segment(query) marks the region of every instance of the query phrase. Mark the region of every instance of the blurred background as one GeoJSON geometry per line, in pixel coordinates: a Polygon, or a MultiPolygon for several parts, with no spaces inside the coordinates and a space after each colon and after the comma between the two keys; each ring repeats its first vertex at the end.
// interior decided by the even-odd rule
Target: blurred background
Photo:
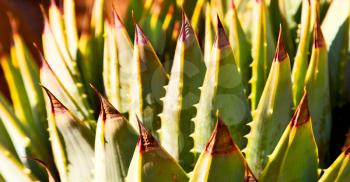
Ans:
{"type": "MultiPolygon", "coordinates": [[[[17,21],[19,28],[19,30],[25,41],[28,45],[37,44],[41,49],[41,34],[43,26],[43,22],[40,10],[40,5],[42,5],[46,11],[51,0],[0,0],[0,49],[5,50],[3,51],[9,53],[9,48],[11,44],[11,30],[8,19],[7,13],[11,13],[17,21]]],[[[76,0],[77,20],[80,33],[89,26],[90,21],[88,18],[91,11],[90,9],[94,1],[95,0],[76,0]]],[[[106,15],[110,17],[112,10],[113,5],[121,17],[124,17],[127,11],[129,0],[106,0],[106,5],[105,10],[106,15]]],[[[7,97],[9,94],[3,74],[2,68],[0,71],[0,89],[7,97]]],[[[53,0],[60,6],[62,5],[62,0],[53,0]]],[[[36,56],[36,51],[32,50],[31,52],[36,56]]],[[[31,45],[29,48],[33,48],[31,45]]]]}

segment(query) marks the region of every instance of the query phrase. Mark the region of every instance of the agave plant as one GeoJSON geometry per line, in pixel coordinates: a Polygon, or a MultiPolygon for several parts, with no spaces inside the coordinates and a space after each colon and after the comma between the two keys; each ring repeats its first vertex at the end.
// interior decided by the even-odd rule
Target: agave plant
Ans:
{"type": "Polygon", "coordinates": [[[350,148],[348,139],[337,159],[332,163],[329,156],[333,108],[342,106],[348,102],[348,70],[350,2],[340,0],[262,1],[205,0],[193,1],[130,1],[130,11],[124,21],[114,10],[111,19],[104,16],[105,0],[96,0],[92,9],[90,31],[79,32],[76,25],[74,0],[64,0],[61,6],[52,1],[47,12],[42,8],[44,27],[42,35],[43,52],[37,47],[40,66],[36,64],[35,58],[29,50],[18,31],[16,20],[9,15],[13,34],[10,54],[0,51],[1,64],[10,91],[11,103],[0,93],[0,181],[217,181],[350,181],[350,148]]]}

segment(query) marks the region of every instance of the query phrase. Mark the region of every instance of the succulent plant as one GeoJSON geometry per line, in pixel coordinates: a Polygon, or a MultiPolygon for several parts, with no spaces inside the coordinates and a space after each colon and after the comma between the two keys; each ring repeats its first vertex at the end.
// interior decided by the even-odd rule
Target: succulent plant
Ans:
{"type": "Polygon", "coordinates": [[[10,54],[0,50],[0,61],[10,92],[11,103],[0,92],[0,181],[225,181],[350,181],[350,147],[348,138],[339,157],[333,163],[330,159],[330,148],[333,109],[348,103],[348,79],[350,3],[342,0],[324,1],[320,0],[280,1],[205,0],[193,1],[157,1],[151,0],[130,2],[130,11],[123,20],[114,9],[111,19],[104,15],[105,0],[96,0],[92,8],[90,29],[80,32],[76,25],[74,0],[64,0],[61,6],[52,1],[47,12],[42,8],[44,27],[42,35],[43,52],[35,45],[38,56],[33,56],[18,30],[16,19],[9,15],[13,34],[10,54]],[[35,63],[37,58],[40,62],[40,67],[35,63]],[[298,41],[293,41],[294,36],[298,36],[298,41]]]}

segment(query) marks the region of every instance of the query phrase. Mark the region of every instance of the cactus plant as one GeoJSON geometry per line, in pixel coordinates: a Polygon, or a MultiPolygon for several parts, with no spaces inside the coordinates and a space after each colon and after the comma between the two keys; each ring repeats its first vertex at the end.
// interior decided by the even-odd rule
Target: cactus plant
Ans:
{"type": "Polygon", "coordinates": [[[89,30],[80,32],[76,25],[74,0],[64,0],[62,8],[55,1],[51,2],[48,11],[42,8],[44,27],[42,34],[43,52],[34,44],[38,56],[34,56],[20,34],[15,17],[9,15],[12,31],[12,41],[10,53],[0,50],[0,61],[10,92],[11,103],[0,92],[0,181],[188,181],[350,181],[349,144],[348,139],[342,152],[333,163],[329,156],[330,149],[333,108],[342,106],[348,102],[346,93],[347,63],[350,9],[349,3],[337,0],[331,2],[318,0],[282,1],[203,0],[197,1],[130,1],[130,8],[134,11],[127,14],[123,20],[114,9],[110,19],[104,13],[105,0],[96,0],[92,8],[89,30]],[[331,27],[337,8],[341,9],[341,19],[336,21],[337,27],[331,27]],[[293,42],[291,36],[298,35],[299,42],[293,42]],[[301,23],[298,33],[296,23],[301,23]],[[294,54],[293,47],[299,47],[294,54]],[[36,58],[40,63],[39,67],[35,62],[36,58]],[[293,11],[286,10],[290,5],[293,11]],[[330,64],[335,59],[336,65],[330,64]]]}

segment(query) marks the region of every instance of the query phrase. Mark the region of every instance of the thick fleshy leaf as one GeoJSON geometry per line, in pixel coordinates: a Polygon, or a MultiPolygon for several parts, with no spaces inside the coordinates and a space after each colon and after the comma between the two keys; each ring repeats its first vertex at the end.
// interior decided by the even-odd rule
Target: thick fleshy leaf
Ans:
{"type": "MultiPolygon", "coordinates": [[[[72,94],[66,88],[66,82],[62,83],[58,76],[57,76],[51,68],[51,67],[46,61],[44,57],[39,52],[40,58],[41,59],[40,76],[41,84],[47,88],[52,91],[52,92],[56,97],[60,99],[60,100],[72,113],[76,118],[87,123],[85,124],[95,129],[96,124],[94,120],[88,119],[86,119],[92,116],[85,115],[85,114],[82,107],[78,103],[72,94]]],[[[85,96],[83,94],[82,97],[86,97],[86,93],[85,96]]],[[[59,73],[60,77],[63,75],[59,73]]]]}
{"type": "Polygon", "coordinates": [[[24,166],[18,161],[16,157],[12,156],[9,151],[4,148],[0,145],[0,163],[1,161],[0,170],[0,174],[4,179],[6,181],[14,181],[29,182],[36,181],[39,180],[35,178],[29,169],[24,166]]]}
{"type": "MultiPolygon", "coordinates": [[[[16,154],[11,154],[13,158],[19,161],[26,166],[26,168],[37,176],[41,179],[45,176],[40,168],[38,168],[38,165],[33,162],[28,160],[25,156],[30,156],[44,160],[50,162],[52,162],[48,152],[49,149],[44,146],[44,142],[36,135],[35,131],[31,130],[25,127],[24,123],[21,122],[18,118],[10,105],[0,93],[0,116],[2,123],[6,129],[16,152],[16,154]]],[[[10,151],[10,148],[5,150],[10,151]]]]}
{"type": "Polygon", "coordinates": [[[248,141],[246,149],[244,149],[247,161],[253,172],[253,174],[259,177],[267,162],[267,156],[272,153],[279,140],[283,133],[284,128],[288,125],[288,121],[290,118],[293,104],[292,101],[291,71],[289,57],[283,43],[281,29],[280,30],[276,51],[268,79],[265,86],[261,99],[257,108],[253,113],[253,121],[249,125],[251,126],[251,130],[247,137],[248,141]]]}
{"type": "Polygon", "coordinates": [[[229,23],[229,31],[230,29],[229,36],[230,42],[232,46],[234,53],[235,58],[237,67],[242,79],[242,82],[244,86],[245,92],[248,95],[250,92],[250,85],[248,84],[249,80],[251,77],[251,70],[250,65],[252,60],[251,55],[251,46],[247,39],[240,22],[234,2],[234,0],[232,0],[232,23],[229,23]]]}
{"type": "Polygon", "coordinates": [[[211,8],[209,3],[206,4],[205,27],[204,44],[204,59],[206,66],[208,66],[210,62],[211,58],[211,50],[213,45],[214,37],[215,34],[214,34],[211,17],[211,8]]]}
{"type": "Polygon", "coordinates": [[[9,89],[14,111],[16,116],[24,127],[36,135],[37,139],[39,139],[39,131],[37,127],[36,121],[34,119],[33,114],[31,109],[30,104],[29,98],[26,92],[22,92],[27,89],[25,87],[23,78],[19,69],[19,65],[16,52],[16,48],[12,46],[11,51],[11,59],[4,55],[0,59],[0,63],[9,89]]]}
{"type": "Polygon", "coordinates": [[[251,117],[248,102],[243,90],[243,86],[240,75],[237,68],[232,49],[227,36],[219,18],[217,19],[218,24],[215,44],[212,49],[212,57],[207,69],[203,85],[201,88],[201,94],[199,102],[196,106],[197,110],[196,116],[194,119],[195,129],[192,136],[194,141],[194,153],[201,153],[204,149],[206,144],[210,137],[210,135],[214,129],[216,120],[215,113],[218,110],[225,123],[229,128],[233,138],[239,147],[245,147],[246,143],[244,136],[249,132],[249,128],[246,124],[251,121],[251,117]]]}
{"type": "Polygon", "coordinates": [[[97,125],[95,141],[95,181],[123,181],[126,176],[138,138],[137,133],[132,127],[123,115],[116,110],[108,100],[95,90],[97,95],[100,99],[101,105],[101,109],[97,125]]]}
{"type": "MultiPolygon", "coordinates": [[[[60,83],[65,83],[60,85],[64,91],[76,105],[80,113],[76,113],[76,110],[72,110],[75,115],[80,115],[79,120],[85,120],[92,119],[92,114],[93,112],[90,107],[87,99],[87,95],[84,90],[84,86],[81,79],[76,63],[67,55],[67,51],[61,51],[55,38],[45,13],[43,13],[44,17],[44,28],[42,36],[44,55],[45,55],[45,59],[50,67],[52,72],[56,75],[59,75],[56,80],[60,83]]],[[[42,84],[52,90],[61,89],[56,86],[50,84],[52,83],[48,80],[42,75],[40,76],[42,84]]],[[[56,94],[60,100],[65,100],[60,97],[62,96],[56,94]]],[[[64,102],[65,106],[69,103],[64,102]]],[[[39,72],[42,74],[42,71],[39,72]]]]}
{"type": "Polygon", "coordinates": [[[290,124],[285,130],[274,151],[270,156],[266,167],[264,170],[260,179],[262,181],[317,181],[318,177],[318,173],[317,169],[318,165],[318,157],[317,148],[312,129],[312,121],[308,106],[307,94],[304,95],[290,122],[290,124]]]}
{"type": "Polygon", "coordinates": [[[347,146],[347,147],[338,157],[332,164],[329,168],[326,169],[324,173],[321,177],[319,181],[322,182],[344,181],[348,181],[350,178],[350,176],[344,177],[347,175],[349,175],[349,171],[345,171],[348,170],[349,170],[350,166],[349,161],[350,155],[350,146],[347,146]]]}
{"type": "MultiPolygon", "coordinates": [[[[51,30],[57,44],[57,46],[64,57],[72,62],[73,62],[73,60],[68,49],[68,40],[66,39],[65,30],[63,19],[63,15],[60,10],[58,6],[56,4],[55,0],[51,0],[51,1],[48,12],[48,18],[51,30]]],[[[73,40],[69,40],[69,44],[71,41],[73,40]]]]}
{"type": "Polygon", "coordinates": [[[294,106],[298,105],[303,93],[304,89],[305,78],[307,70],[309,57],[309,53],[310,41],[312,33],[311,18],[311,5],[309,0],[304,0],[302,4],[301,24],[300,33],[300,39],[297,52],[294,61],[292,72],[292,77],[293,87],[292,85],[293,93],[293,98],[294,106]]]}
{"type": "Polygon", "coordinates": [[[148,129],[156,136],[156,132],[160,127],[160,119],[158,115],[161,111],[161,103],[160,98],[165,96],[165,90],[163,87],[168,81],[168,76],[165,71],[150,42],[139,26],[140,25],[135,24],[135,34],[134,51],[132,63],[132,73],[131,88],[130,93],[131,91],[130,100],[131,99],[129,111],[129,119],[133,127],[137,130],[138,126],[136,116],[142,116],[143,123],[146,127],[148,129]]]}
{"type": "Polygon", "coordinates": [[[255,22],[255,29],[252,41],[252,56],[253,60],[251,65],[252,69],[252,76],[250,81],[251,85],[251,91],[250,95],[251,103],[251,110],[254,111],[257,107],[264,89],[265,83],[268,77],[270,70],[271,65],[273,58],[273,52],[275,48],[275,44],[272,36],[272,32],[268,14],[264,0],[257,0],[254,5],[255,12],[254,17],[256,17],[255,22]]]}
{"type": "Polygon", "coordinates": [[[104,18],[105,20],[104,12],[105,0],[95,0],[92,7],[90,27],[87,31],[84,31],[80,37],[78,45],[77,61],[79,69],[82,74],[84,87],[87,91],[89,98],[90,103],[95,111],[98,109],[98,101],[94,95],[95,95],[91,89],[89,89],[89,84],[95,85],[98,89],[102,91],[104,90],[103,79],[103,65],[104,43],[104,39],[103,35],[105,30],[104,29],[104,18]]]}
{"type": "Polygon", "coordinates": [[[4,125],[2,120],[1,119],[1,115],[0,118],[0,146],[1,146],[10,152],[10,153],[18,158],[16,152],[16,151],[9,135],[7,131],[5,126],[4,125]]]}
{"type": "Polygon", "coordinates": [[[85,126],[83,122],[75,118],[67,108],[48,90],[44,87],[50,102],[51,117],[49,118],[49,122],[53,122],[49,129],[56,132],[54,137],[55,144],[51,145],[56,145],[60,148],[53,146],[53,148],[60,150],[54,150],[54,157],[56,165],[59,166],[60,175],[61,181],[88,181],[93,177],[91,168],[93,165],[94,149],[94,133],[90,129],[85,126]]]}
{"type": "Polygon", "coordinates": [[[138,182],[159,181],[172,181],[185,182],[189,180],[187,175],[181,167],[170,154],[165,151],[151,134],[141,123],[139,120],[139,131],[140,135],[129,169],[126,181],[131,182],[140,181],[138,182]]]}
{"type": "Polygon", "coordinates": [[[330,137],[331,127],[331,109],[330,96],[328,60],[327,51],[327,46],[323,36],[319,22],[319,20],[316,20],[314,31],[313,49],[311,54],[310,63],[307,72],[305,80],[305,85],[308,96],[309,106],[312,119],[313,129],[319,152],[320,164],[323,165],[324,158],[327,155],[330,137]]]}
{"type": "MultiPolygon", "coordinates": [[[[17,24],[14,19],[10,15],[10,19],[13,35],[13,45],[11,48],[11,61],[16,69],[20,72],[12,72],[19,75],[14,76],[22,77],[23,85],[25,92],[19,92],[27,95],[27,100],[18,100],[23,103],[22,106],[28,108],[28,102],[29,104],[29,108],[32,112],[27,114],[30,116],[30,114],[32,118],[24,118],[30,121],[31,119],[35,125],[30,126],[31,130],[36,130],[33,128],[36,128],[39,135],[44,138],[48,138],[48,134],[46,130],[47,126],[46,119],[45,104],[42,91],[39,84],[40,80],[39,75],[39,70],[29,50],[26,46],[23,40],[18,32],[17,24]]],[[[17,88],[23,87],[20,82],[16,82],[15,85],[21,85],[17,88]]],[[[50,142],[46,141],[42,143],[47,145],[48,147],[50,142]]],[[[18,90],[14,90],[15,88],[9,88],[14,92],[18,92],[18,90]]],[[[25,99],[25,95],[23,97],[19,99],[25,99]]],[[[14,100],[18,101],[16,97],[14,100]]],[[[26,108],[25,111],[29,112],[26,108]]]]}
{"type": "Polygon", "coordinates": [[[111,101],[111,102],[115,108],[120,109],[121,109],[121,100],[122,98],[120,92],[120,83],[119,70],[120,72],[118,60],[117,54],[118,55],[117,51],[118,51],[116,43],[115,33],[112,26],[109,21],[106,20],[104,25],[105,29],[104,51],[103,60],[103,78],[105,91],[106,95],[111,101]]]}
{"type": "Polygon", "coordinates": [[[229,131],[229,129],[220,118],[217,118],[216,126],[203,152],[200,156],[197,162],[190,180],[191,182],[195,182],[228,181],[244,181],[245,177],[246,165],[247,165],[243,156],[238,147],[234,142],[229,131]]]}
{"type": "Polygon", "coordinates": [[[63,17],[65,27],[65,31],[67,40],[69,40],[69,44],[67,45],[71,56],[72,56],[73,59],[76,59],[76,57],[78,46],[78,36],[76,18],[75,8],[75,4],[74,0],[64,0],[63,2],[63,6],[64,10],[63,17]]]}
{"type": "MultiPolygon", "coordinates": [[[[108,94],[109,90],[113,90],[114,89],[105,86],[105,90],[107,94],[107,96],[110,100],[113,105],[123,113],[127,112],[129,110],[130,94],[131,81],[132,79],[131,74],[132,68],[131,70],[132,63],[133,51],[133,46],[128,34],[121,20],[115,10],[113,13],[114,27],[112,31],[115,37],[117,57],[118,66],[110,66],[109,68],[111,74],[117,74],[113,72],[118,72],[118,76],[119,84],[120,108],[118,108],[114,102],[115,98],[114,98],[108,94]]],[[[114,82],[111,75],[106,76],[104,72],[104,79],[110,79],[111,83],[114,82]]],[[[113,53],[110,54],[113,55],[113,53]]],[[[112,62],[109,63],[112,64],[112,62]]],[[[107,49],[109,48],[104,48],[107,49]]],[[[115,93],[110,93],[113,94],[115,93]]]]}
{"type": "Polygon", "coordinates": [[[339,106],[343,105],[346,100],[345,97],[346,92],[348,92],[345,87],[347,81],[345,76],[347,71],[349,70],[348,55],[349,41],[350,13],[350,1],[337,0],[333,0],[322,23],[322,30],[324,34],[324,37],[327,44],[329,65],[329,74],[331,94],[331,101],[333,106],[339,106]]]}
{"type": "Polygon", "coordinates": [[[206,68],[202,53],[196,37],[190,24],[185,14],[183,14],[182,26],[176,49],[172,68],[168,86],[166,86],[166,95],[163,99],[163,111],[160,116],[161,120],[161,128],[159,132],[160,140],[162,145],[184,168],[187,171],[192,168],[194,158],[190,150],[193,146],[193,142],[189,135],[193,132],[193,128],[191,119],[195,117],[196,111],[193,105],[199,102],[200,92],[198,88],[202,85],[206,68]]]}

